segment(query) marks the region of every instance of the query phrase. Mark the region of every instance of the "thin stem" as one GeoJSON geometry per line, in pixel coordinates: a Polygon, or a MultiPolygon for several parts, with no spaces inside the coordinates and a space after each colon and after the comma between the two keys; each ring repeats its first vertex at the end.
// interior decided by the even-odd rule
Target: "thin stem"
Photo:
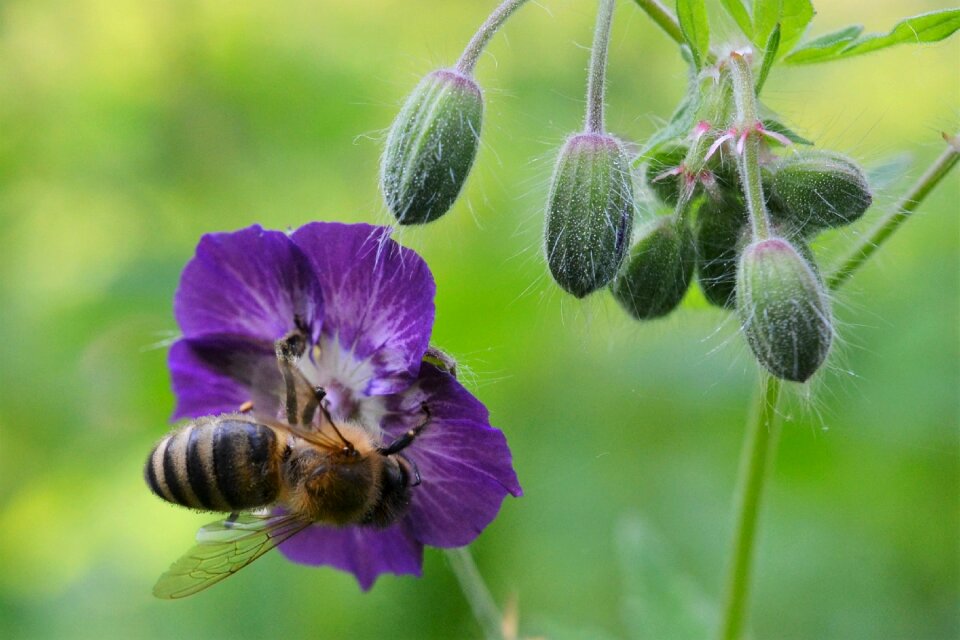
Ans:
{"type": "Polygon", "coordinates": [[[528,0],[505,0],[501,5],[497,7],[471,39],[456,65],[456,70],[465,75],[471,75],[479,57],[489,41],[505,22],[518,8],[528,0]]]}
{"type": "Polygon", "coordinates": [[[944,138],[948,143],[947,148],[899,201],[896,206],[881,219],[869,234],[862,238],[845,259],[827,279],[827,285],[832,290],[836,290],[852,276],[889,237],[905,222],[929,194],[942,180],[957,163],[960,158],[960,134],[951,137],[944,133],[944,138]]]}
{"type": "Polygon", "coordinates": [[[742,187],[746,198],[754,239],[767,239],[770,235],[770,221],[766,206],[759,163],[760,141],[759,122],[753,78],[749,62],[743,54],[735,52],[730,56],[730,70],[733,83],[733,93],[739,126],[737,135],[743,138],[743,147],[738,166],[742,187]]]}
{"type": "Polygon", "coordinates": [[[445,549],[445,554],[476,619],[481,627],[487,640],[503,640],[503,617],[481,576],[468,547],[445,549]]]}
{"type": "Polygon", "coordinates": [[[762,376],[760,393],[746,436],[742,453],[735,497],[736,528],[734,533],[731,565],[728,569],[725,598],[721,621],[720,636],[721,640],[739,640],[746,617],[754,545],[765,480],[773,463],[779,431],[777,409],[781,388],[780,380],[764,372],[762,376]]]}
{"type": "Polygon", "coordinates": [[[639,7],[678,44],[682,46],[687,43],[677,20],[668,9],[661,4],[658,0],[635,0],[639,7]]]}
{"type": "Polygon", "coordinates": [[[604,98],[606,67],[614,6],[614,0],[600,0],[591,55],[587,95],[587,108],[585,130],[589,133],[602,133],[604,129],[604,98]]]}

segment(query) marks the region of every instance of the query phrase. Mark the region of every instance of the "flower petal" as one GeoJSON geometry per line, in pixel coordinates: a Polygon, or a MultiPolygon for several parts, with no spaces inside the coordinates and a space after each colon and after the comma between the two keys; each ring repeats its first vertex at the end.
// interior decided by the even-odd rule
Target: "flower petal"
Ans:
{"type": "Polygon", "coordinates": [[[490,426],[486,408],[453,377],[430,364],[424,363],[417,384],[400,396],[394,396],[387,402],[393,412],[384,418],[383,425],[388,434],[397,437],[423,418],[422,402],[430,411],[430,420],[417,438],[402,454],[418,467],[423,482],[412,489],[413,495],[408,519],[418,540],[429,545],[441,547],[459,547],[470,543],[494,519],[506,494],[521,496],[522,491],[511,462],[511,454],[502,432],[490,426]]]}
{"type": "Polygon", "coordinates": [[[345,376],[365,366],[370,372],[354,392],[365,395],[380,395],[398,392],[411,384],[419,371],[420,361],[428,345],[434,317],[435,284],[426,263],[414,252],[401,246],[389,237],[390,229],[362,224],[320,223],[309,224],[295,231],[291,237],[311,262],[323,292],[325,304],[323,333],[335,339],[351,357],[342,359],[345,376]]]}
{"type": "Polygon", "coordinates": [[[369,590],[381,573],[392,573],[398,575],[422,575],[423,545],[414,538],[408,523],[400,522],[386,529],[362,526],[337,527],[314,525],[281,544],[279,548],[288,559],[298,563],[316,566],[327,565],[354,574],[363,590],[369,590]]]}
{"type": "Polygon", "coordinates": [[[195,255],[185,267],[174,300],[174,314],[186,338],[207,334],[248,336],[273,342],[294,328],[296,318],[304,325],[315,340],[318,336],[323,312],[323,302],[321,290],[307,259],[283,232],[265,230],[256,225],[234,232],[207,234],[200,239],[195,255]]]}
{"type": "Polygon", "coordinates": [[[177,404],[173,418],[197,417],[235,411],[246,401],[254,400],[258,411],[271,415],[276,413],[282,381],[277,366],[272,343],[228,336],[207,336],[193,339],[180,339],[172,345],[168,357],[177,404]]]}

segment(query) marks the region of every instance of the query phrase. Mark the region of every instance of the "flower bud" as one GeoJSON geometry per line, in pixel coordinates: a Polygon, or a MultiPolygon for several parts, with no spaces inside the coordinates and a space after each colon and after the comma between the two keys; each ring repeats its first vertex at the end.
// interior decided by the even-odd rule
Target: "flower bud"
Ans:
{"type": "Polygon", "coordinates": [[[699,208],[695,234],[697,253],[697,270],[700,287],[707,301],[716,306],[732,309],[735,305],[735,291],[739,249],[744,230],[748,224],[746,206],[735,192],[724,190],[720,199],[707,198],[699,208]]]}
{"type": "Polygon", "coordinates": [[[742,252],[737,275],[737,308],[743,331],[756,358],[775,377],[802,383],[812,376],[825,360],[831,345],[833,333],[830,305],[820,281],[811,266],[785,238],[774,237],[750,243],[742,252]]]}
{"type": "Polygon", "coordinates": [[[862,170],[848,158],[832,152],[808,150],[797,153],[782,159],[774,168],[769,183],[772,214],[782,214],[784,220],[806,235],[828,228],[835,228],[849,224],[860,218],[872,203],[872,196],[866,179],[862,170]]]}
{"type": "Polygon", "coordinates": [[[671,206],[675,206],[679,199],[682,177],[677,170],[684,162],[688,149],[684,144],[672,143],[664,146],[651,154],[645,165],[644,179],[647,185],[660,201],[671,206]]]}
{"type": "Polygon", "coordinates": [[[696,252],[692,232],[686,224],[678,224],[675,216],[665,216],[649,223],[644,227],[638,240],[632,248],[624,268],[613,283],[611,290],[614,296],[624,309],[638,320],[653,319],[667,315],[679,305],[689,286],[696,257],[696,252]]]}
{"type": "Polygon", "coordinates": [[[475,159],[482,122],[483,102],[480,88],[473,79],[454,70],[437,70],[427,75],[408,97],[390,130],[381,164],[381,189],[389,208],[400,224],[421,224],[433,221],[447,212],[456,200],[475,159]]]}
{"type": "Polygon", "coordinates": [[[553,176],[546,214],[545,249],[548,266],[555,280],[563,289],[580,298],[608,284],[616,275],[628,248],[634,210],[634,195],[629,162],[621,144],[613,136],[597,133],[582,133],[570,137],[561,150],[553,176]]]}

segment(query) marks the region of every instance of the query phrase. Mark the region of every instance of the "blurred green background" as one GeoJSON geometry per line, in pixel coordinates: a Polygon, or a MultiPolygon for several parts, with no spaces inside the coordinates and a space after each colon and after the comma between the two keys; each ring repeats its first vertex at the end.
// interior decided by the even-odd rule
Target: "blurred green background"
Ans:
{"type": "MultiPolygon", "coordinates": [[[[212,517],[172,507],[151,496],[140,478],[145,455],[165,430],[173,406],[164,352],[176,331],[170,304],[177,279],[201,234],[259,223],[282,229],[317,220],[388,222],[375,182],[381,141],[403,97],[425,71],[451,63],[495,2],[420,0],[167,0],[5,0],[0,7],[0,638],[202,637],[425,638],[481,636],[441,552],[427,550],[423,579],[384,577],[365,595],[348,574],[290,564],[275,552],[211,591],[177,604],[152,599],[151,585],[212,517]]],[[[428,259],[439,285],[435,342],[461,359],[466,381],[508,436],[526,496],[510,501],[472,548],[497,600],[518,598],[522,633],[561,637],[671,637],[656,624],[678,592],[710,605],[719,597],[731,529],[731,501],[742,432],[758,372],[730,316],[689,299],[686,308],[654,324],[634,324],[603,294],[581,303],[564,296],[547,278],[540,248],[542,205],[556,148],[580,124],[594,2],[547,0],[523,8],[493,42],[477,69],[488,100],[482,151],[460,204],[441,222],[397,234],[428,259]]],[[[960,447],[958,441],[960,390],[960,185],[955,175],[852,282],[835,303],[842,339],[826,373],[792,392],[758,547],[753,623],[755,638],[952,638],[960,635],[960,447]]],[[[767,84],[766,101],[807,136],[873,165],[908,151],[916,162],[879,192],[873,219],[943,147],[938,131],[958,126],[960,39],[926,47],[904,47],[823,67],[780,69],[767,84]]],[[[669,114],[684,89],[685,71],[673,44],[627,0],[619,3],[611,49],[608,126],[624,138],[642,140],[669,114]]],[[[855,21],[885,31],[900,17],[946,6],[941,2],[885,0],[870,4],[852,1],[822,3],[812,30],[821,34],[855,21]]],[[[825,260],[869,227],[866,220],[819,243],[825,260]]]]}

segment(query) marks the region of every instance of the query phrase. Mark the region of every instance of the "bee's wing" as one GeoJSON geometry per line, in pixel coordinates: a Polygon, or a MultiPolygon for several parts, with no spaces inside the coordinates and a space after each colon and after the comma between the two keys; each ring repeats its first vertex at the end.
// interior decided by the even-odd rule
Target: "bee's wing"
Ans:
{"type": "Polygon", "coordinates": [[[264,515],[244,514],[235,519],[222,520],[202,527],[197,533],[197,544],[173,564],[170,569],[159,578],[153,590],[154,596],[164,599],[175,599],[191,595],[209,587],[238,571],[309,525],[306,521],[291,515],[264,515]]]}

